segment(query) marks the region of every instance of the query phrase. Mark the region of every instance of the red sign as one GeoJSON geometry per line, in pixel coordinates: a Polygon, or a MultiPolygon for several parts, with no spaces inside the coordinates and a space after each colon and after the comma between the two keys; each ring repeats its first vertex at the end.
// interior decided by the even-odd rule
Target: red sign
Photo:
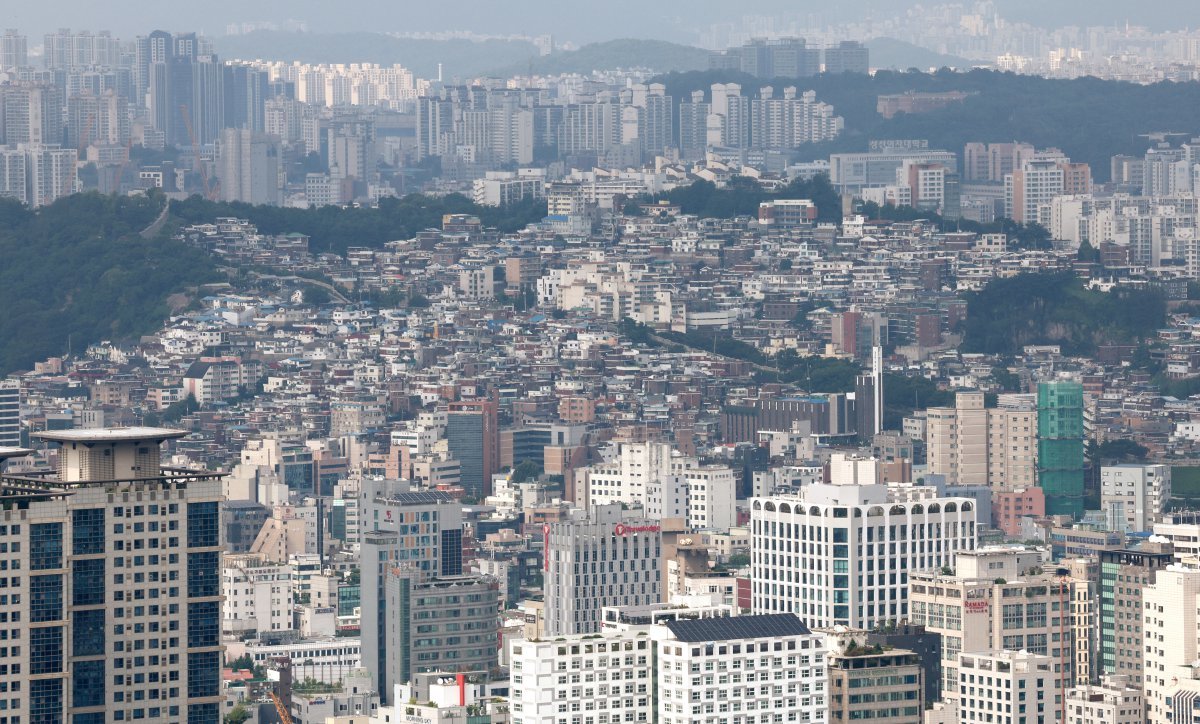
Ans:
{"type": "Polygon", "coordinates": [[[964,602],[965,608],[968,612],[980,612],[988,610],[989,604],[988,600],[967,600],[964,602]]]}
{"type": "Polygon", "coordinates": [[[655,525],[634,526],[623,524],[617,524],[614,529],[614,534],[618,536],[624,536],[631,533],[648,532],[659,532],[660,527],[655,525]]]}

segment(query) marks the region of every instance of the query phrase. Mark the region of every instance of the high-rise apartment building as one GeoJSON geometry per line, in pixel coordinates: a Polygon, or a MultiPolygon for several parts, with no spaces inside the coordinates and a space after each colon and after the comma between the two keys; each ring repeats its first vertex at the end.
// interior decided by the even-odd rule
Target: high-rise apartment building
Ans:
{"type": "Polygon", "coordinates": [[[1101,509],[1105,515],[1109,530],[1129,533],[1149,531],[1161,518],[1171,497],[1171,467],[1163,464],[1125,464],[1101,467],[1101,509]]]}
{"type": "Polygon", "coordinates": [[[752,608],[757,613],[793,612],[810,625],[822,628],[843,625],[863,629],[910,618],[909,577],[919,571],[953,565],[958,553],[976,548],[976,502],[963,498],[934,498],[913,502],[892,502],[886,485],[845,485],[816,483],[805,486],[798,495],[754,499],[751,508],[752,608]]]}
{"type": "Polygon", "coordinates": [[[988,485],[998,490],[1013,490],[1033,486],[1036,481],[1036,456],[1037,412],[1032,403],[1016,400],[995,408],[986,408],[982,391],[957,392],[954,408],[928,408],[926,415],[926,447],[929,472],[945,476],[950,483],[961,485],[988,485]]]}
{"type": "Polygon", "coordinates": [[[0,37],[0,70],[9,70],[28,66],[28,46],[27,37],[18,33],[16,29],[7,29],[0,37]]]}
{"type": "Polygon", "coordinates": [[[277,206],[282,203],[281,147],[277,138],[249,130],[227,128],[222,131],[219,156],[220,166],[220,192],[222,200],[277,206]]]}
{"type": "Polygon", "coordinates": [[[38,434],[43,441],[59,445],[57,474],[44,477],[3,476],[0,481],[7,504],[0,525],[0,538],[13,559],[4,568],[19,575],[7,578],[0,606],[13,629],[4,638],[11,642],[0,666],[5,678],[7,713],[10,721],[91,723],[139,720],[186,723],[219,721],[222,701],[220,475],[162,468],[159,445],[185,435],[183,431],[149,428],[71,430],[38,434]]]}
{"type": "Polygon", "coordinates": [[[641,518],[623,518],[621,504],[610,504],[575,512],[569,520],[548,524],[543,528],[545,569],[545,629],[548,636],[596,633],[600,628],[602,608],[606,606],[644,606],[662,601],[661,547],[662,537],[659,522],[641,518]]]}
{"type": "Polygon", "coordinates": [[[1084,478],[1083,387],[1079,382],[1058,381],[1039,383],[1037,395],[1038,455],[1038,482],[1045,492],[1047,515],[1069,515],[1078,519],[1083,513],[1084,478]]]}
{"type": "Polygon", "coordinates": [[[0,86],[0,113],[4,114],[0,122],[0,141],[8,145],[27,144],[41,144],[52,145],[61,144],[64,139],[64,128],[62,112],[64,105],[62,90],[55,85],[31,81],[23,81],[0,86]]]}

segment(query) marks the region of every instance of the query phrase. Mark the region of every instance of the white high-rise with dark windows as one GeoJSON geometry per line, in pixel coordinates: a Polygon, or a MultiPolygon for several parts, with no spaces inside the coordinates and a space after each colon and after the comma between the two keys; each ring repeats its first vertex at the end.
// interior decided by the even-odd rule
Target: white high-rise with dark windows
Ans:
{"type": "Polygon", "coordinates": [[[793,612],[810,626],[824,628],[840,625],[863,628],[909,619],[908,582],[910,573],[954,565],[956,553],[977,547],[975,502],[965,498],[932,498],[918,501],[890,502],[887,486],[875,484],[814,484],[804,487],[801,494],[754,499],[751,506],[752,604],[755,614],[793,612]]]}

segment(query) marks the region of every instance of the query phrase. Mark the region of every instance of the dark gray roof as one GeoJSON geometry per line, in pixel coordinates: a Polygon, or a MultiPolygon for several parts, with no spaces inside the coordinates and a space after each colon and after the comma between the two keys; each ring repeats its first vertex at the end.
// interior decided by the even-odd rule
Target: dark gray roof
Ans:
{"type": "Polygon", "coordinates": [[[450,495],[441,491],[411,491],[393,495],[388,499],[397,501],[404,505],[419,505],[448,502],[455,502],[455,499],[450,495]]]}
{"type": "Polygon", "coordinates": [[[785,613],[783,614],[772,614],[665,621],[665,624],[678,640],[687,643],[802,635],[806,635],[812,632],[795,614],[785,613]]]}

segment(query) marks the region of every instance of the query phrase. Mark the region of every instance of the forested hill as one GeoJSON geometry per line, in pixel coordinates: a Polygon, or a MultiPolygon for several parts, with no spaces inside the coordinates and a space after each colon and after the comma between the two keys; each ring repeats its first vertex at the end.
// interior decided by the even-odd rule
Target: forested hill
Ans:
{"type": "Polygon", "coordinates": [[[196,196],[171,204],[171,216],[185,224],[210,223],[219,217],[235,217],[249,220],[266,234],[300,233],[310,237],[310,248],[314,253],[331,252],[344,255],[348,246],[380,247],[387,241],[413,238],[417,232],[430,228],[440,228],[444,214],[472,214],[478,216],[483,224],[509,233],[546,217],[545,201],[529,200],[502,207],[478,206],[460,193],[436,197],[413,194],[401,198],[387,197],[381,199],[377,207],[353,207],[325,206],[300,209],[269,206],[256,206],[238,202],[211,202],[196,196]]]}
{"type": "Polygon", "coordinates": [[[1117,289],[1107,293],[1085,289],[1081,280],[1068,272],[1055,274],[1027,273],[1008,278],[993,279],[982,290],[967,297],[968,311],[962,351],[1009,355],[1018,354],[1023,346],[1033,344],[1058,344],[1067,355],[1092,354],[1098,346],[1108,344],[1135,344],[1150,337],[1165,323],[1166,305],[1163,295],[1155,290],[1117,289]]]}
{"type": "Polygon", "coordinates": [[[11,199],[0,199],[0,272],[0,374],[30,367],[34,362],[66,352],[69,344],[78,349],[98,340],[129,338],[158,328],[169,313],[168,297],[217,278],[209,257],[161,235],[143,238],[139,232],[155,220],[166,200],[160,195],[133,197],[103,196],[93,193],[66,197],[34,211],[11,199]]]}
{"type": "Polygon", "coordinates": [[[1090,78],[1059,80],[977,69],[966,73],[945,70],[933,73],[880,71],[873,76],[852,74],[824,75],[811,78],[763,80],[731,71],[703,71],[667,74],[658,78],[677,102],[695,90],[705,90],[716,82],[739,82],[747,95],[768,84],[778,89],[791,85],[816,92],[818,100],[832,104],[846,122],[845,133],[834,143],[811,145],[803,151],[808,158],[827,158],[830,152],[865,151],[871,139],[926,139],[933,147],[961,153],[966,142],[1030,142],[1039,148],[1058,147],[1074,160],[1089,163],[1098,182],[1108,180],[1111,157],[1116,154],[1144,155],[1150,143],[1139,135],[1163,130],[1200,135],[1200,82],[1143,85],[1090,78]],[[910,92],[964,91],[973,94],[965,101],[934,112],[884,119],[876,112],[877,96],[910,92]]]}

